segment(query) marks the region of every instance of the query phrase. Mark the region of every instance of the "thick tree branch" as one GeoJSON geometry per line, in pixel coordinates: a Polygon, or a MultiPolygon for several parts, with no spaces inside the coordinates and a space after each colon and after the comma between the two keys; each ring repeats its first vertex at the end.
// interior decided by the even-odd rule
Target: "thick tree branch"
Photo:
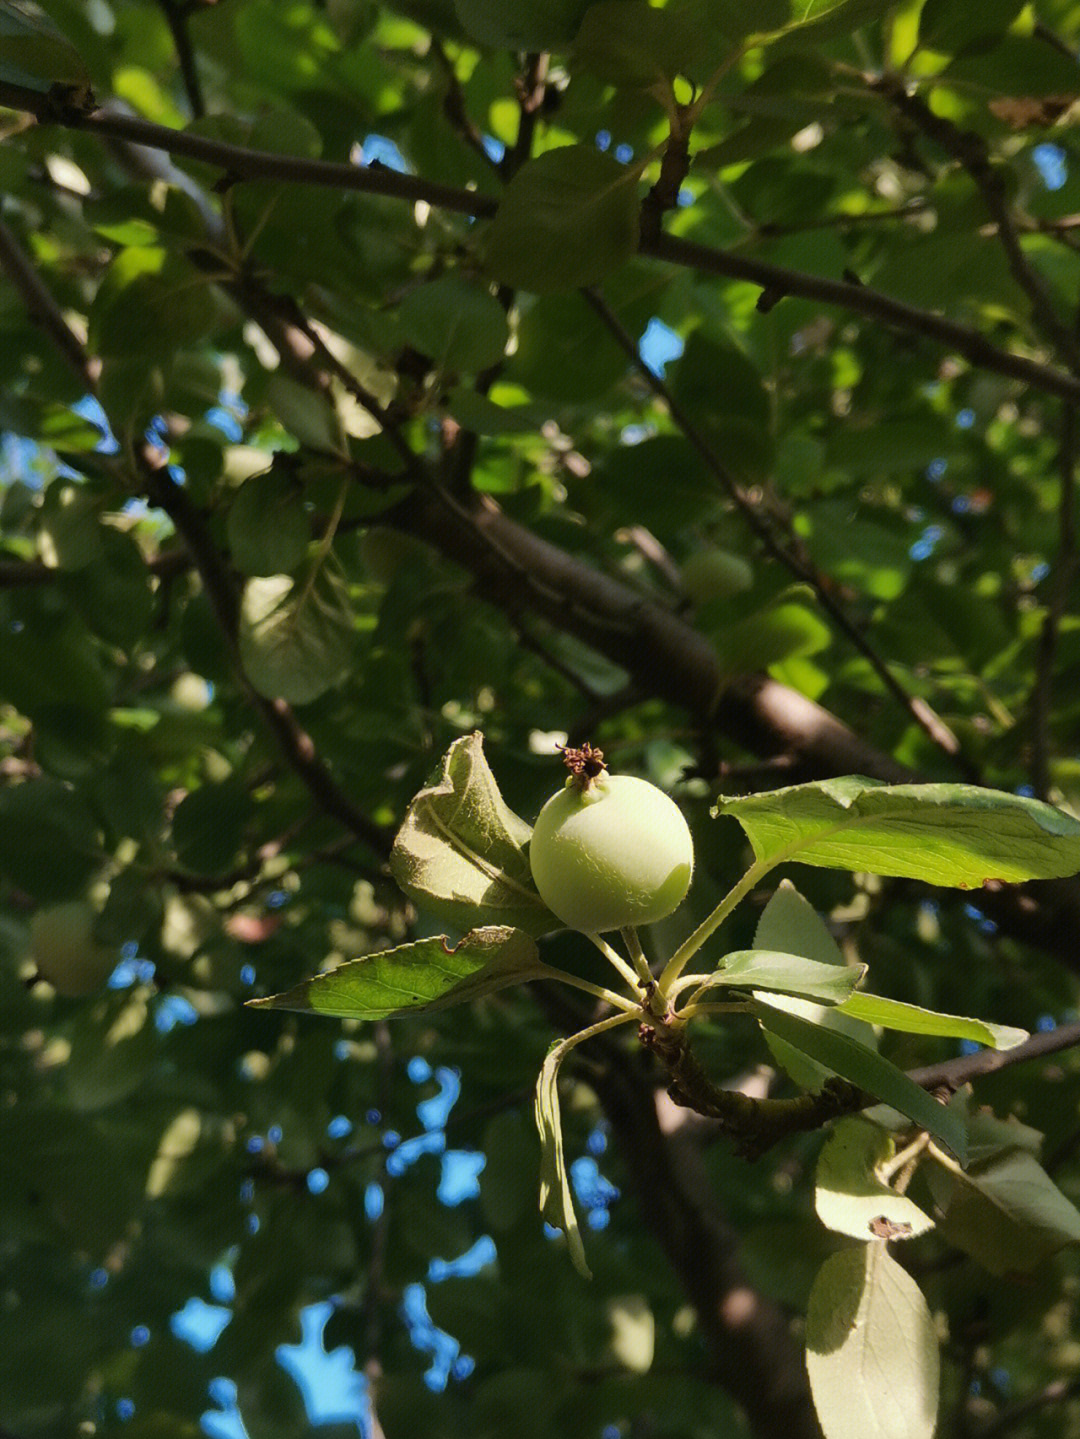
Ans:
{"type": "MultiPolygon", "coordinates": [[[[0,81],[0,105],[32,114],[40,121],[201,160],[220,167],[233,180],[262,178],[393,197],[412,203],[422,200],[436,207],[481,218],[493,216],[498,202],[493,197],[458,189],[377,166],[364,166],[256,151],[104,110],[81,111],[55,95],[0,81]]],[[[894,299],[865,286],[810,275],[661,233],[641,240],[641,253],[673,264],[756,284],[774,296],[793,295],[834,306],[931,339],[980,367],[1074,402],[1080,402],[1080,379],[1054,367],[995,347],[982,333],[894,299]]]]}

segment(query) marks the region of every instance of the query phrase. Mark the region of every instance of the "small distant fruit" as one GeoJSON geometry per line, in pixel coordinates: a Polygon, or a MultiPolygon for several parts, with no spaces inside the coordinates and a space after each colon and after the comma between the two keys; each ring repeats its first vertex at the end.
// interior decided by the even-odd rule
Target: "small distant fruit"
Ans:
{"type": "Polygon", "coordinates": [[[743,557],[722,549],[710,547],[698,550],[687,559],[681,570],[681,579],[684,590],[697,606],[716,599],[728,598],[746,591],[752,586],[754,577],[751,564],[743,557]]]}
{"type": "Polygon", "coordinates": [[[92,936],[96,913],[90,902],[75,900],[39,909],[32,917],[29,925],[31,952],[39,974],[60,994],[69,997],[83,997],[101,988],[114,968],[118,957],[112,950],[96,942],[92,936]]]}
{"type": "Polygon", "coordinates": [[[564,752],[571,775],[565,786],[547,801],[536,820],[529,851],[533,879],[545,904],[568,927],[588,934],[655,922],[673,912],[685,896],[693,873],[693,842],[688,825],[677,805],[661,790],[641,778],[607,773],[600,751],[589,745],[564,752]]]}

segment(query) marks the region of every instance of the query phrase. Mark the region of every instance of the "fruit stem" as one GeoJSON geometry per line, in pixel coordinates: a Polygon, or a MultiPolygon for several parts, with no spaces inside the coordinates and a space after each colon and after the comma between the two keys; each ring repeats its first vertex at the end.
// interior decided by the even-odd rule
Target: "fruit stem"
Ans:
{"type": "Polygon", "coordinates": [[[688,962],[719,927],[741,900],[752,890],[759,880],[787,856],[782,854],[755,861],[712,912],[676,951],[667,964],[658,981],[659,993],[666,998],[672,984],[680,975],[688,962]]]}
{"type": "Polygon", "coordinates": [[[614,948],[597,933],[589,933],[585,936],[593,943],[626,981],[635,995],[639,993],[639,977],[614,948]]]}
{"type": "Polygon", "coordinates": [[[644,953],[636,927],[631,925],[622,928],[621,932],[636,973],[636,986],[644,995],[644,1007],[657,1017],[662,1019],[666,1010],[666,1004],[659,994],[657,983],[644,953]]]}
{"type": "Polygon", "coordinates": [[[620,1010],[628,1017],[641,1013],[641,1004],[639,1000],[629,998],[605,987],[590,982],[554,966],[545,965],[539,977],[559,981],[582,990],[620,1010]]]}

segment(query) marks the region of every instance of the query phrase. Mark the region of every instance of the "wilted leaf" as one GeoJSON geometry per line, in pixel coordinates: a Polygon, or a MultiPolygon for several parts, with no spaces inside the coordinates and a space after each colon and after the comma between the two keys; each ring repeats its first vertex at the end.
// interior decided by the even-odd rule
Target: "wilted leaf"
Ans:
{"type": "Polygon", "coordinates": [[[482,736],[477,732],[456,740],[443,758],[440,774],[412,800],[394,844],[390,864],[396,882],[419,906],[466,930],[479,920],[508,925],[538,936],[563,926],[545,906],[534,887],[526,851],[532,829],[505,804],[483,752],[482,736]]]}
{"type": "Polygon", "coordinates": [[[544,1061],[537,1084],[535,1100],[535,1114],[542,1147],[540,1178],[540,1210],[545,1220],[565,1233],[571,1259],[576,1269],[586,1278],[591,1278],[573,1204],[564,1152],[557,1082],[559,1065],[568,1051],[567,1041],[554,1044],[544,1061]]]}

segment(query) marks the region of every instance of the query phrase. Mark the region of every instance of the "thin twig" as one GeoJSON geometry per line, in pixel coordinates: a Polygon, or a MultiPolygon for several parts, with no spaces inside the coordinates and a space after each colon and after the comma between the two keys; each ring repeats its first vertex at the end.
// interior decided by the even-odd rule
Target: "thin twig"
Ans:
{"type": "Polygon", "coordinates": [[[1003,174],[994,166],[984,139],[974,132],[962,130],[951,121],[934,113],[920,95],[909,93],[903,80],[893,75],[868,77],[869,88],[889,100],[893,107],[920,131],[937,144],[966,171],[977,189],[996,227],[998,239],[1006,255],[1011,275],[1030,300],[1034,317],[1062,359],[1075,371],[1080,369],[1080,342],[1070,326],[1062,320],[1060,306],[1049,287],[1024,253],[1010,206],[1003,174]]]}
{"type": "Polygon", "coordinates": [[[1030,779],[1037,796],[1046,800],[1050,789],[1050,725],[1054,671],[1061,622],[1067,610],[1077,566],[1076,500],[1077,412],[1073,405],[1065,405],[1062,416],[1062,432],[1059,452],[1060,492],[1058,510],[1058,550],[1050,580],[1047,606],[1040,632],[1035,661],[1035,676],[1029,699],[1031,734],[1030,779]]]}
{"type": "Polygon", "coordinates": [[[68,322],[10,227],[0,219],[0,266],[16,288],[31,319],[46,332],[71,370],[90,392],[94,391],[100,366],[94,361],[90,360],[82,343],[68,322]]]}
{"type": "Polygon", "coordinates": [[[202,118],[206,111],[195,55],[187,25],[191,5],[178,0],[160,0],[164,16],[171,32],[185,91],[193,118],[202,118]]]}
{"type": "Polygon", "coordinates": [[[1039,1390],[1005,1409],[987,1424],[982,1424],[978,1429],[979,1439],[989,1439],[1006,1433],[1018,1423],[1033,1413],[1052,1404],[1058,1404],[1080,1395],[1080,1376],[1053,1380],[1039,1390]]]}
{"type": "Polygon", "coordinates": [[[768,553],[801,581],[812,587],[822,607],[870,665],[890,693],[902,705],[931,740],[962,768],[968,778],[975,779],[954,734],[923,700],[911,696],[827,588],[817,570],[776,539],[771,526],[751,502],[704,435],[664,381],[643,361],[638,344],[595,288],[581,292],[657,398],[663,401],[676,424],[693,446],[724,493],[733,502],[768,553]]]}

